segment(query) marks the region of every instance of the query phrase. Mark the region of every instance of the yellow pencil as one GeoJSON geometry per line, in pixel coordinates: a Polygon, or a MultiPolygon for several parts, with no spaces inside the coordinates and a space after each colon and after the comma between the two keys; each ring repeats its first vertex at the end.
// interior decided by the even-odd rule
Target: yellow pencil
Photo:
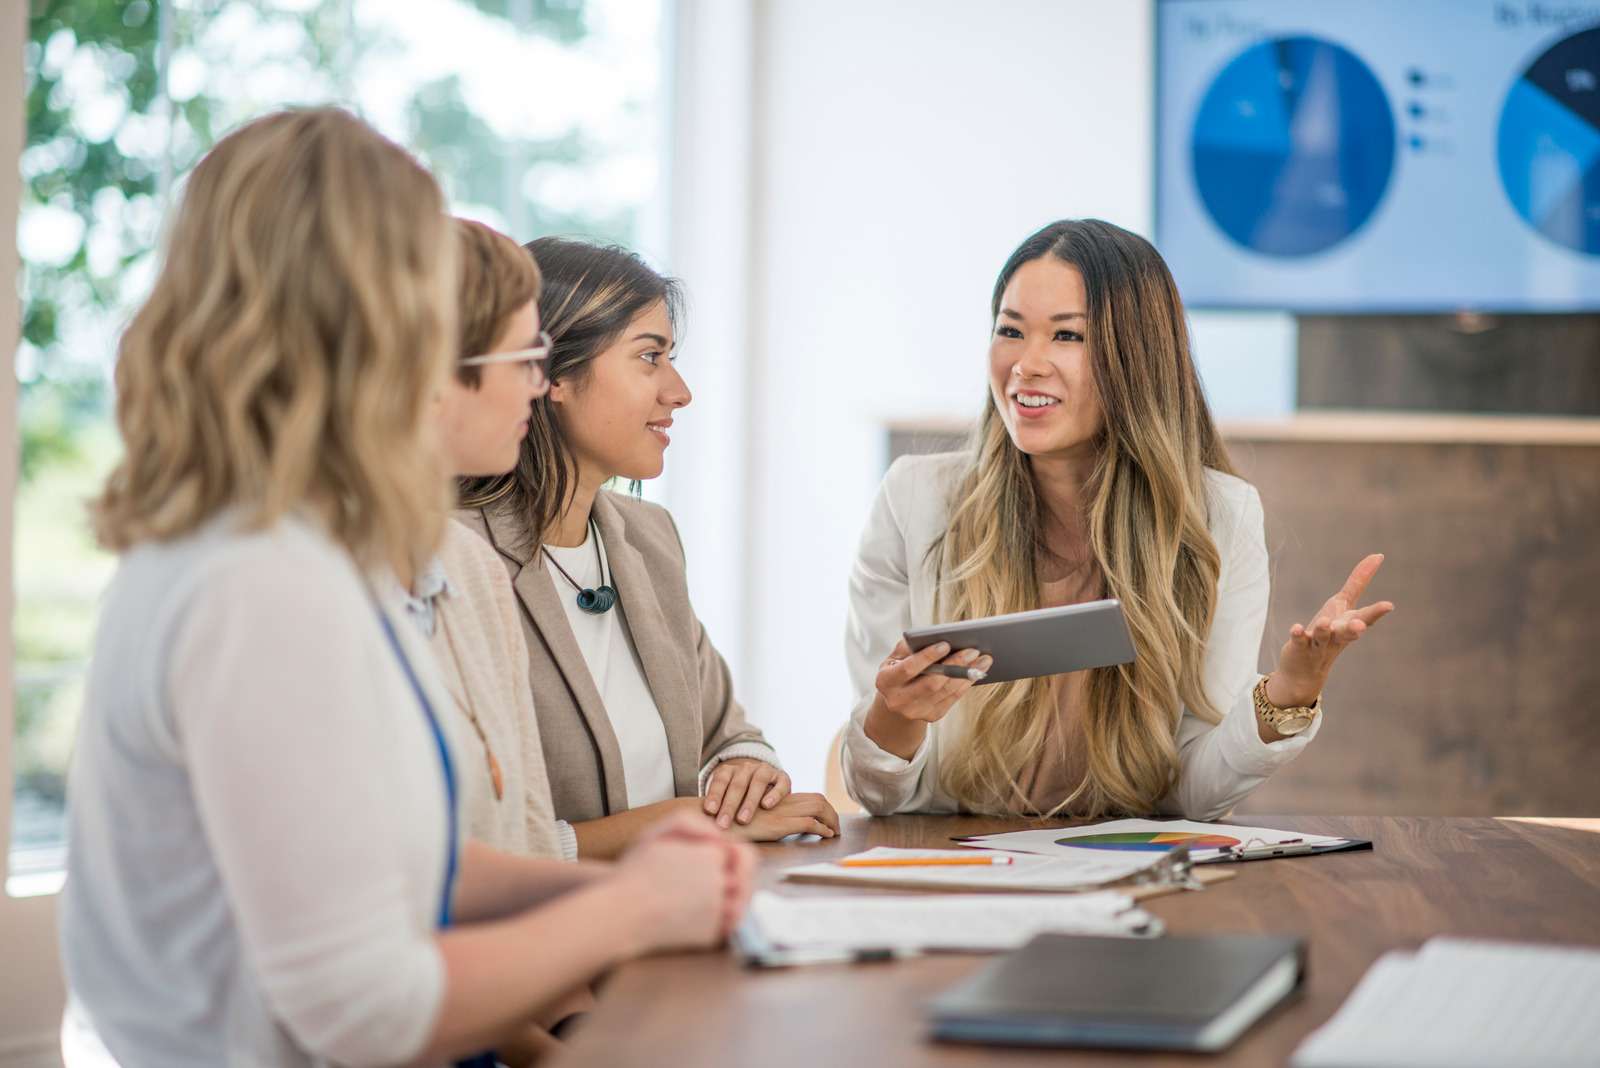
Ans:
{"type": "Polygon", "coordinates": [[[869,858],[843,859],[836,862],[839,866],[850,867],[881,867],[1001,865],[1013,864],[1013,858],[1004,855],[988,856],[964,856],[911,858],[869,858]]]}

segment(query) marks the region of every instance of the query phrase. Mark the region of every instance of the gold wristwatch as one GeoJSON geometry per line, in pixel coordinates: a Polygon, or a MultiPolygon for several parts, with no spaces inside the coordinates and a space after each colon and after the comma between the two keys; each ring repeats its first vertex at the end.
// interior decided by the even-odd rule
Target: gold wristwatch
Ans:
{"type": "Polygon", "coordinates": [[[1253,692],[1254,709],[1258,720],[1283,736],[1292,736],[1302,732],[1312,724],[1321,710],[1321,695],[1309,706],[1280,707],[1272,703],[1266,696],[1267,683],[1271,675],[1261,677],[1253,692]]]}

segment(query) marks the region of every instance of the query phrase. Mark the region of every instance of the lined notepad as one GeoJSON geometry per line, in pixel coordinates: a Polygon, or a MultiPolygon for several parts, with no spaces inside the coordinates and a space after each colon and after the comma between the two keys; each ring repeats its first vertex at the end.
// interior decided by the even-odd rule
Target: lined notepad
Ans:
{"type": "Polygon", "coordinates": [[[747,919],[769,945],[786,948],[858,950],[863,949],[932,950],[980,952],[1017,948],[1044,931],[1102,935],[1152,935],[1160,933],[1160,922],[1134,904],[1126,895],[1110,892],[1064,896],[1022,895],[965,896],[957,895],[785,897],[767,890],[754,895],[747,919]]]}
{"type": "Polygon", "coordinates": [[[1556,1068],[1600,1065],[1600,950],[1440,938],[1429,941],[1416,953],[1390,953],[1377,960],[1329,1023],[1307,1037],[1292,1057],[1293,1068],[1373,1068],[1403,1065],[1421,1068],[1493,1068],[1528,1065],[1556,1068]]]}

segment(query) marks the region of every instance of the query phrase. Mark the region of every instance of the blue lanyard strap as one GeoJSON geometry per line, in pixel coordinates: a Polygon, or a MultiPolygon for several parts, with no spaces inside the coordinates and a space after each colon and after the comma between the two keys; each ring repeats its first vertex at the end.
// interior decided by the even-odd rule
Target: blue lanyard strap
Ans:
{"type": "MultiPolygon", "coordinates": [[[[427,720],[437,746],[445,781],[447,804],[447,857],[438,925],[442,930],[451,926],[453,891],[457,873],[458,856],[457,783],[447,741],[434,709],[411,664],[387,615],[379,607],[378,615],[387,640],[400,663],[427,720]]],[[[458,1068],[494,1068],[496,1062],[492,1054],[481,1054],[457,1062],[458,1068]]]]}
{"type": "Polygon", "coordinates": [[[380,608],[378,613],[385,635],[402,667],[427,720],[437,746],[444,775],[447,801],[447,856],[438,927],[444,929],[451,925],[452,901],[458,861],[457,788],[454,768],[447,742],[433,706],[404,651],[387,615],[380,608]]]}

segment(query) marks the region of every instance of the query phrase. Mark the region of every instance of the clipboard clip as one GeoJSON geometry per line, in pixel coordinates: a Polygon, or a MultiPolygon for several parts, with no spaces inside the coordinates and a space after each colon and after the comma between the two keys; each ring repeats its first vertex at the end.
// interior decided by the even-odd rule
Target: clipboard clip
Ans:
{"type": "Polygon", "coordinates": [[[1134,885],[1172,887],[1184,890],[1204,890],[1204,885],[1195,876],[1193,870],[1193,860],[1188,846],[1177,846],[1166,852],[1156,863],[1134,875],[1131,880],[1134,885]]]}
{"type": "Polygon", "coordinates": [[[1316,850],[1301,837],[1273,843],[1255,836],[1238,845],[1226,848],[1223,853],[1224,858],[1237,862],[1246,860],[1269,859],[1274,857],[1310,854],[1316,850]]]}

